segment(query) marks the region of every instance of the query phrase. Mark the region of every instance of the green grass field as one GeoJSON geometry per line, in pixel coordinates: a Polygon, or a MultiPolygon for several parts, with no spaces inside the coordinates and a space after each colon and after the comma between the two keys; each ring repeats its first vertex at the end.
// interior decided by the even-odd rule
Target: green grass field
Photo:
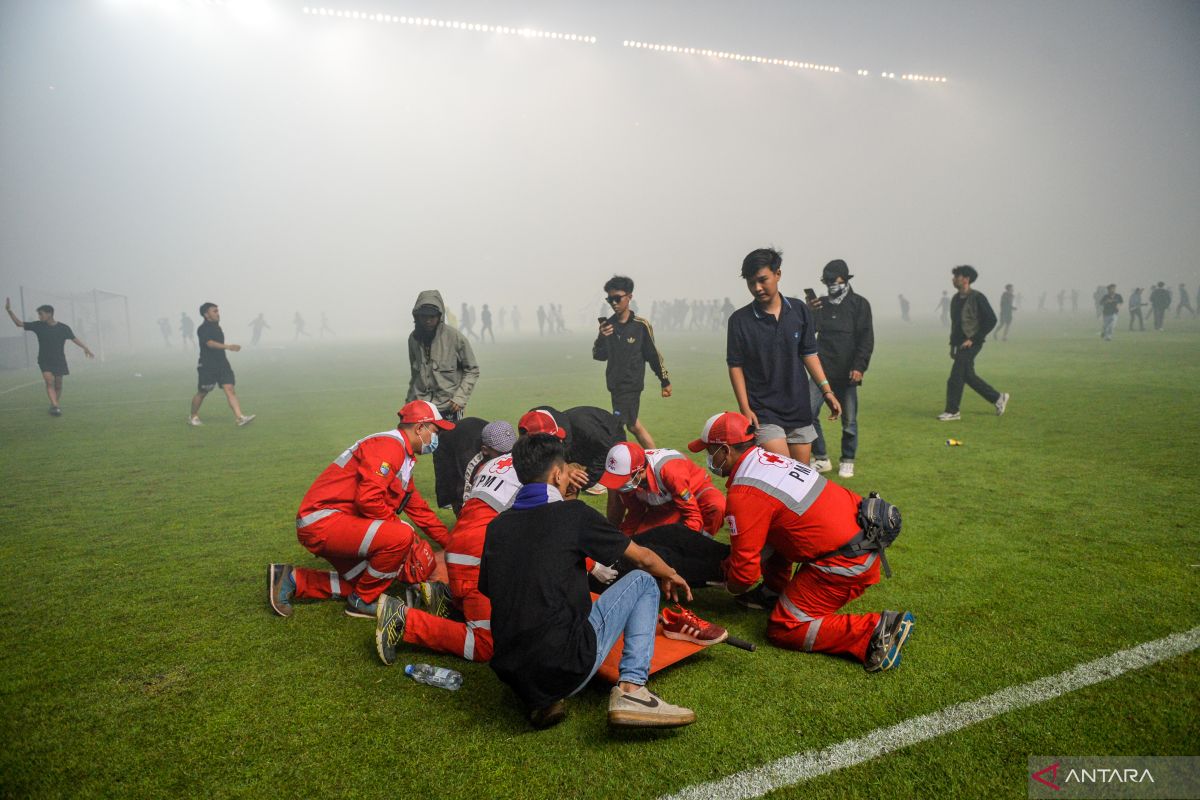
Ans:
{"type": "MultiPolygon", "coordinates": [[[[183,424],[195,377],[191,353],[87,365],[74,353],[60,420],[49,418],[35,369],[0,374],[2,627],[0,792],[11,797],[183,797],[648,798],[845,740],[1200,624],[1200,506],[1195,499],[1200,462],[1200,327],[1195,323],[1100,342],[1090,318],[1048,316],[981,354],[978,372],[1014,399],[1003,418],[968,389],[961,423],[938,423],[949,361],[940,327],[883,327],[861,400],[858,475],[846,483],[858,492],[877,489],[904,510],[905,532],[889,555],[895,576],[867,592],[852,609],[912,609],[918,621],[899,670],[872,676],[846,660],[776,650],[764,642],[765,617],[740,610],[722,590],[699,591],[693,608],[761,646],[755,654],[718,646],[656,676],[651,685],[667,699],[696,709],[698,724],[675,732],[613,736],[605,726],[606,691],[591,688],[572,701],[563,725],[535,733],[489,668],[414,650],[400,658],[456,667],[466,678],[456,694],[418,685],[374,656],[371,623],[345,618],[338,602],[304,605],[288,620],[271,615],[265,601],[265,566],[272,561],[318,564],[295,540],[293,519],[300,497],[321,468],[357,437],[392,426],[408,380],[403,342],[245,351],[232,356],[244,408],[259,420],[240,430],[219,396],[207,401],[202,429],[183,424]]],[[[787,797],[1025,797],[1027,755],[1194,755],[1200,738],[1200,655],[1193,653],[775,793],[787,797]]],[[[468,412],[513,421],[532,405],[607,404],[601,367],[590,360],[587,339],[479,347],[484,375],[468,412]]],[[[660,333],[676,397],[644,396],[643,418],[661,446],[684,448],[709,414],[733,406],[723,364],[724,337],[660,333]]],[[[421,462],[417,483],[432,497],[432,463],[421,462]]]]}

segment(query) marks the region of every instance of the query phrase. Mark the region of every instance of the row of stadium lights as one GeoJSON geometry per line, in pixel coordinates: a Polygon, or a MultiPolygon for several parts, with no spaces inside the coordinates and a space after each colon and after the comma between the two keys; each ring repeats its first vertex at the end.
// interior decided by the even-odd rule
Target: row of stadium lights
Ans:
{"type": "MultiPolygon", "coordinates": [[[[530,38],[550,39],[592,44],[597,42],[596,37],[524,28],[516,28],[421,17],[412,17],[305,6],[302,13],[310,15],[391,24],[397,24],[519,36],[530,38]]],[[[686,55],[694,55],[829,73],[841,73],[840,67],[813,63],[743,54],[724,51],[627,40],[622,43],[622,47],[686,55]]],[[[918,82],[947,83],[947,78],[905,73],[899,79],[918,82]]],[[[896,73],[881,72],[880,76],[887,79],[897,79],[896,73]]],[[[857,75],[869,78],[870,71],[859,69],[857,75]]],[[[204,0],[208,3],[219,4],[224,0],[204,0]]]]}
{"type": "Polygon", "coordinates": [[[524,28],[516,28],[421,17],[411,17],[353,11],[348,11],[307,6],[302,9],[304,14],[391,24],[399,24],[422,27],[433,27],[467,31],[523,36],[529,38],[551,39],[590,44],[596,44],[596,37],[524,28]]]}
{"type": "Polygon", "coordinates": [[[812,63],[742,54],[724,51],[719,51],[627,40],[623,42],[623,47],[689,55],[698,55],[740,61],[835,73],[841,72],[839,67],[812,63]]]}

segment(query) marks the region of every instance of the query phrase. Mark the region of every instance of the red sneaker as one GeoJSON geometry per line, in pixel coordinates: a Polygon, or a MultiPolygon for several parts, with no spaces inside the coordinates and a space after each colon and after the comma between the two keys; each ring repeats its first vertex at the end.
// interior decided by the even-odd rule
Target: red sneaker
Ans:
{"type": "Polygon", "coordinates": [[[685,608],[677,604],[672,608],[663,608],[660,617],[664,635],[669,638],[687,641],[705,647],[722,642],[728,637],[728,630],[704,620],[685,608]]]}

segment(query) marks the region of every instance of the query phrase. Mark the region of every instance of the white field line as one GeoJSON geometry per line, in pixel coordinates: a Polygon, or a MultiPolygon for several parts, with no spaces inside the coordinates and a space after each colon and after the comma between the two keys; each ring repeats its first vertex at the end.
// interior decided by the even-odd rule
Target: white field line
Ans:
{"type": "Polygon", "coordinates": [[[859,764],[903,748],[942,736],[1008,712],[1032,706],[1200,648],[1200,626],[1190,630],[1136,646],[1080,665],[1059,674],[1005,689],[979,699],[958,704],[872,732],[861,738],[846,741],[823,749],[794,754],[759,767],[736,773],[722,779],[688,787],[663,799],[706,798],[750,800],[778,789],[795,785],[815,777],[859,764]]]}
{"type": "Polygon", "coordinates": [[[0,390],[0,395],[7,394],[17,390],[34,386],[43,385],[45,381],[35,381],[12,387],[4,390],[0,390]]]}

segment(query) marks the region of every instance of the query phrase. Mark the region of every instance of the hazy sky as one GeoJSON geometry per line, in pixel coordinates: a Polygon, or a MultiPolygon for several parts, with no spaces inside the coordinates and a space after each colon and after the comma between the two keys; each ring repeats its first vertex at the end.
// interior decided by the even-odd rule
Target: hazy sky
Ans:
{"type": "Polygon", "coordinates": [[[327,8],[543,29],[598,37],[596,45],[312,16],[293,0],[4,0],[0,5],[0,293],[15,294],[18,287],[105,289],[129,294],[139,331],[211,298],[240,326],[261,309],[278,329],[300,308],[314,327],[322,309],[342,331],[407,331],[417,290],[440,287],[449,303],[522,303],[529,326],[535,305],[554,298],[572,314],[593,315],[604,279],[615,271],[633,275],[641,302],[668,296],[749,298],[736,273],[747,251],[769,243],[784,248],[785,290],[799,295],[830,258],[847,259],[860,290],[890,314],[898,291],[930,307],[958,262],[976,265],[994,301],[1006,281],[1030,292],[1158,279],[1195,286],[1200,270],[1200,3],[1142,2],[590,2],[328,1],[327,8]],[[838,65],[839,75],[625,48],[628,39],[838,65]],[[880,71],[947,76],[947,84],[916,84],[877,77],[880,71]]]}

